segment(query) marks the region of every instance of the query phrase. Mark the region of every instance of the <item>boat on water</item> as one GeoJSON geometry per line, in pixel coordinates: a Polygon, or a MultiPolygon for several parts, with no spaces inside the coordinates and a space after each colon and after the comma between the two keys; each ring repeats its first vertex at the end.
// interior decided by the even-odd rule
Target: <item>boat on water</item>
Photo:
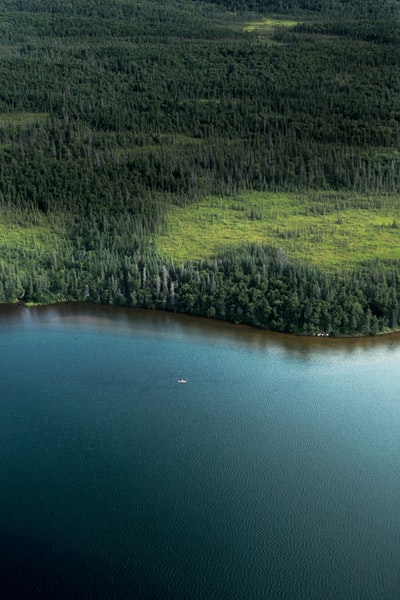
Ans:
{"type": "Polygon", "coordinates": [[[183,383],[187,383],[187,380],[183,379],[178,379],[177,382],[183,384],[183,383]]]}

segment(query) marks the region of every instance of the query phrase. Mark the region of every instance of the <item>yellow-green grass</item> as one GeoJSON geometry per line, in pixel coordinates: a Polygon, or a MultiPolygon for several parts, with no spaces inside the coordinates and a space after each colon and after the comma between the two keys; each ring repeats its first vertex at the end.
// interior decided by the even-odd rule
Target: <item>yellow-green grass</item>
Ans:
{"type": "Polygon", "coordinates": [[[3,207],[0,211],[0,260],[11,262],[15,259],[20,264],[25,264],[23,259],[21,263],[21,256],[26,258],[27,269],[29,269],[29,260],[35,260],[46,261],[52,257],[55,250],[65,246],[66,240],[66,225],[61,222],[50,222],[46,216],[36,213],[30,216],[25,213],[20,213],[3,207]]]}
{"type": "Polygon", "coordinates": [[[30,125],[35,123],[40,122],[46,119],[47,113],[13,112],[11,113],[0,113],[0,128],[15,127],[22,127],[30,125]]]}
{"type": "Polygon", "coordinates": [[[298,25],[298,21],[290,20],[286,20],[270,18],[264,18],[264,19],[246,22],[244,27],[244,31],[262,33],[272,33],[276,27],[293,27],[298,25]]]}
{"type": "Polygon", "coordinates": [[[400,258],[400,196],[379,200],[360,197],[341,199],[339,203],[348,208],[340,208],[333,196],[321,194],[318,198],[304,197],[297,194],[286,194],[248,193],[235,198],[208,198],[201,202],[184,208],[170,207],[167,220],[167,232],[155,238],[157,249],[163,255],[179,261],[213,258],[222,250],[238,247],[246,243],[257,243],[270,245],[283,249],[288,256],[315,264],[331,271],[343,268],[349,268],[364,260],[400,258]]]}
{"type": "Polygon", "coordinates": [[[57,237],[50,226],[42,225],[35,225],[23,226],[15,223],[11,223],[7,220],[0,220],[0,255],[4,255],[4,251],[11,250],[23,250],[28,252],[35,249],[39,249],[44,252],[50,252],[57,237]]]}

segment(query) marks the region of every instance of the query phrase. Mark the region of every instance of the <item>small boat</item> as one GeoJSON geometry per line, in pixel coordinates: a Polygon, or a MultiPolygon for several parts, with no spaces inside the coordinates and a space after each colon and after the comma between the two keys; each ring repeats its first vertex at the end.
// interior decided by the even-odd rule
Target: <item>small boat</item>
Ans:
{"type": "Polygon", "coordinates": [[[183,383],[187,383],[187,380],[183,379],[178,379],[177,382],[183,384],[183,383]]]}

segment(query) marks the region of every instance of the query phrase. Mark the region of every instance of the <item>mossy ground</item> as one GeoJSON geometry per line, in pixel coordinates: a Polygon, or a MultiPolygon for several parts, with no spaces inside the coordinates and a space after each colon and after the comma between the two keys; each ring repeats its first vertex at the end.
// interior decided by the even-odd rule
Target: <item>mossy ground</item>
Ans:
{"type": "Polygon", "coordinates": [[[266,244],[281,248],[291,257],[304,260],[331,270],[351,267],[362,261],[379,258],[383,259],[400,258],[400,196],[385,198],[374,198],[347,194],[339,196],[323,192],[310,197],[304,197],[300,194],[266,193],[246,193],[230,198],[211,197],[186,208],[172,207],[168,213],[168,231],[155,240],[160,253],[181,261],[214,257],[221,250],[250,242],[266,244]]]}

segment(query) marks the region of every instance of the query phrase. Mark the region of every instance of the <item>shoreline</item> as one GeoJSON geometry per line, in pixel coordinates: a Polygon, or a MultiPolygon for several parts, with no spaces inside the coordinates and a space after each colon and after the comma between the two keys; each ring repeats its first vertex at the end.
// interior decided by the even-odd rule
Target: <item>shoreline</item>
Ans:
{"type": "Polygon", "coordinates": [[[211,318],[206,316],[178,312],[157,308],[151,308],[131,306],[120,306],[108,304],[102,304],[90,301],[79,301],[65,300],[48,304],[36,303],[26,303],[19,301],[12,303],[0,303],[0,326],[2,317],[8,315],[10,310],[18,312],[22,309],[28,309],[29,312],[56,309],[60,316],[80,315],[87,318],[98,316],[100,312],[115,316],[118,313],[125,316],[134,315],[140,315],[150,319],[163,320],[174,318],[186,323],[191,321],[212,330],[229,330],[236,333],[240,336],[247,334],[255,336],[260,335],[285,340],[289,343],[296,343],[307,345],[317,345],[322,348],[334,347],[341,343],[349,343],[364,345],[380,341],[397,341],[400,345],[400,329],[391,331],[380,332],[375,335],[366,334],[342,335],[331,336],[326,334],[320,334],[309,335],[298,333],[284,332],[262,328],[243,323],[235,323],[227,320],[211,318]]]}

